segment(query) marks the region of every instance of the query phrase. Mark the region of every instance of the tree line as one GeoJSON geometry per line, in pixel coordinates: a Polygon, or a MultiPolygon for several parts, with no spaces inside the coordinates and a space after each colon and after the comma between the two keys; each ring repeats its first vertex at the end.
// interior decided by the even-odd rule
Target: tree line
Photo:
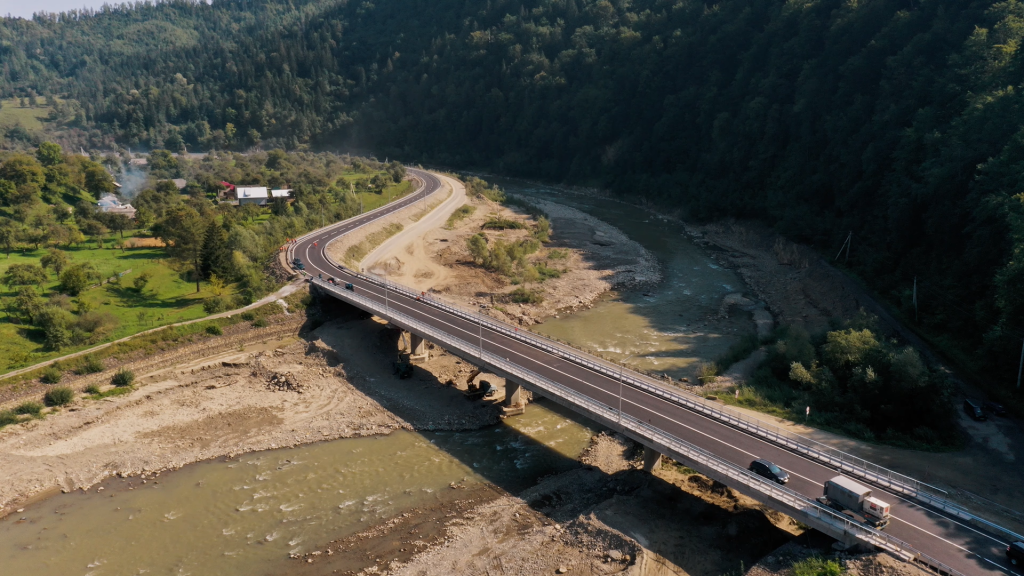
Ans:
{"type": "Polygon", "coordinates": [[[226,0],[212,4],[175,1],[0,21],[0,94],[61,94],[79,103],[81,126],[113,134],[121,145],[190,150],[349,145],[373,149],[383,155],[608,187],[621,194],[661,205],[690,218],[742,217],[765,220],[792,239],[833,251],[853,232],[850,267],[894,305],[909,313],[914,277],[926,289],[918,327],[965,364],[1005,382],[1015,376],[1024,322],[1024,195],[1018,172],[1024,157],[1024,100],[1019,84],[1024,8],[1018,0],[848,1],[725,0],[711,5],[693,0],[528,0],[371,2],[226,0]]]}

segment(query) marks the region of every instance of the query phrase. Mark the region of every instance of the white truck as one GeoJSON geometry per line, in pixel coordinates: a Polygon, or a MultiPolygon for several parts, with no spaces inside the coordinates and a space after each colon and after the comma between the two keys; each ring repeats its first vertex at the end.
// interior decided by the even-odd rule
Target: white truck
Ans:
{"type": "Polygon", "coordinates": [[[871,496],[871,489],[843,476],[837,476],[824,483],[824,495],[816,500],[834,509],[854,520],[880,530],[885,528],[889,524],[890,510],[890,505],[871,496]]]}

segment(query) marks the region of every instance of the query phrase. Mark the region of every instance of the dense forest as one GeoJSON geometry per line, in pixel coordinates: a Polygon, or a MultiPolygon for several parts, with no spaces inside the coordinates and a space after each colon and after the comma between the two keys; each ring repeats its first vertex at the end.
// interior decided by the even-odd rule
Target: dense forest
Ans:
{"type": "Polygon", "coordinates": [[[27,98],[65,97],[53,116],[66,126],[112,134],[121,146],[198,150],[268,147],[360,148],[391,157],[601,186],[700,219],[735,217],[762,219],[792,238],[834,253],[852,231],[849,267],[896,306],[909,313],[913,278],[919,283],[920,329],[963,363],[1009,387],[1016,375],[1024,324],[1024,130],[1024,98],[1022,94],[1024,6],[1015,0],[725,0],[713,4],[691,0],[290,0],[216,0],[213,4],[179,1],[0,21],[0,96],[27,98]]]}

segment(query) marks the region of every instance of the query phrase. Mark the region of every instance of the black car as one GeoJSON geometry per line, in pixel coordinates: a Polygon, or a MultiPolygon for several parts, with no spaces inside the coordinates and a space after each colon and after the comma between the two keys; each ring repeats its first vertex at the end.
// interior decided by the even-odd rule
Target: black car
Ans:
{"type": "Polygon", "coordinates": [[[750,464],[749,469],[752,472],[780,484],[786,484],[789,480],[789,474],[770,461],[762,459],[757,459],[750,464]]]}
{"type": "Polygon", "coordinates": [[[1015,566],[1019,566],[1024,564],[1024,542],[1018,542],[1011,543],[1007,548],[1006,555],[1010,563],[1015,566]]]}
{"type": "Polygon", "coordinates": [[[991,401],[987,401],[983,403],[983,407],[984,411],[992,415],[997,416],[1006,416],[1006,410],[1004,406],[996,402],[991,401]]]}
{"type": "Polygon", "coordinates": [[[988,419],[978,402],[966,398],[963,405],[965,413],[975,421],[984,421],[988,419]]]}

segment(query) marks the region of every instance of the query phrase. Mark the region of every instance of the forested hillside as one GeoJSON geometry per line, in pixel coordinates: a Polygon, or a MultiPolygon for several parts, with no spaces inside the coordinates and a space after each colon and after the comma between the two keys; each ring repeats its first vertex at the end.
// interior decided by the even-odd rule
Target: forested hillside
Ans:
{"type": "Polygon", "coordinates": [[[690,0],[291,0],[217,0],[213,6],[184,2],[0,22],[0,95],[61,95],[77,102],[63,112],[66,122],[109,130],[124,145],[196,150],[269,146],[359,147],[395,157],[575,182],[597,183],[699,219],[732,216],[762,219],[791,237],[835,252],[852,230],[849,266],[896,305],[909,312],[913,277],[918,277],[922,329],[988,375],[1012,385],[1024,330],[1024,221],[1024,113],[1022,95],[1024,8],[1018,1],[975,0],[724,0],[715,4],[690,0]]]}

